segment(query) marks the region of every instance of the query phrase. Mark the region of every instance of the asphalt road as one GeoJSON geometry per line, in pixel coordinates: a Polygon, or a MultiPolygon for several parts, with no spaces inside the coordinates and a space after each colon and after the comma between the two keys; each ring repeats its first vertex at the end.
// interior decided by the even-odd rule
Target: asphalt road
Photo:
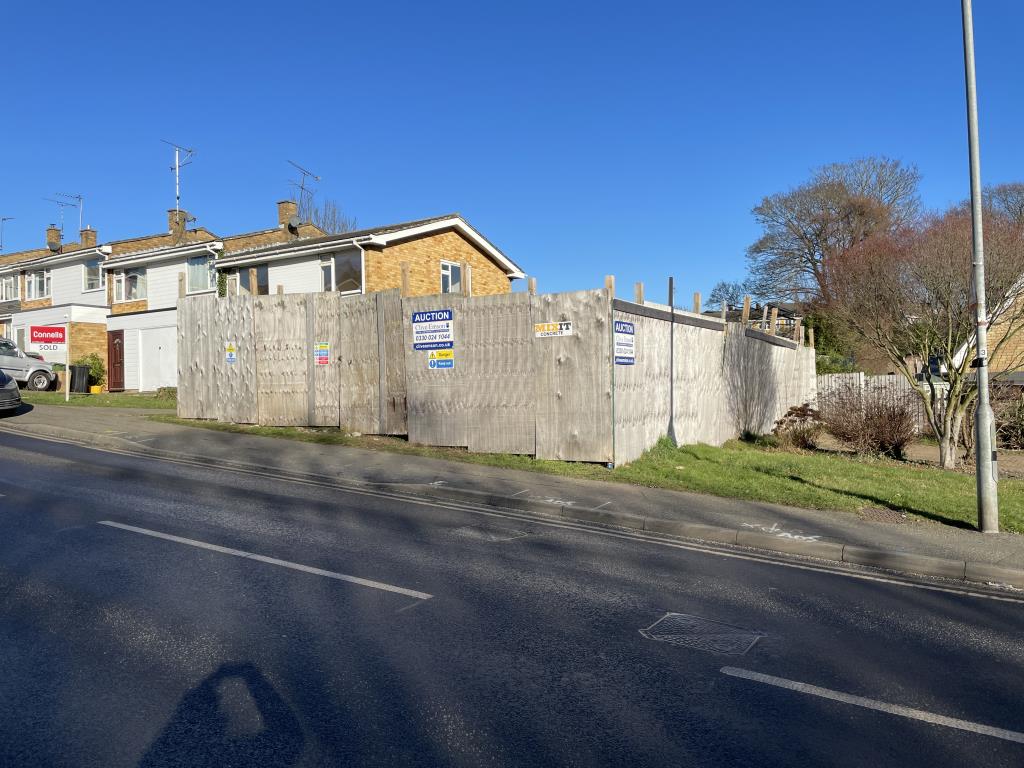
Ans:
{"type": "Polygon", "coordinates": [[[0,434],[0,766],[580,765],[765,766],[1024,766],[1024,601],[919,582],[858,577],[857,572],[822,568],[464,509],[112,454],[0,434]],[[670,612],[706,620],[669,618],[643,633],[670,612]]]}

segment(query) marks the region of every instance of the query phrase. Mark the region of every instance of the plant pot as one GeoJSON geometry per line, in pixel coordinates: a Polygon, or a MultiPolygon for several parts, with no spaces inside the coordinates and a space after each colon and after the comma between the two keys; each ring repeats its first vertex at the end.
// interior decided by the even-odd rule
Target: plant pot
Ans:
{"type": "Polygon", "coordinates": [[[90,385],[89,390],[90,394],[102,394],[102,385],[90,385]]]}

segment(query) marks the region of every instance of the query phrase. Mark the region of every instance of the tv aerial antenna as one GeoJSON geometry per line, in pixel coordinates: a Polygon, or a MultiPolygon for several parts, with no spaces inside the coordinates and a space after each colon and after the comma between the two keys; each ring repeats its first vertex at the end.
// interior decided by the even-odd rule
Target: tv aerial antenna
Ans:
{"type": "Polygon", "coordinates": [[[0,216],[0,253],[3,249],[3,231],[5,222],[12,220],[16,217],[8,217],[0,216]]]}
{"type": "Polygon", "coordinates": [[[72,194],[59,192],[56,193],[56,197],[74,201],[78,208],[79,212],[79,230],[83,230],[84,212],[84,196],[80,194],[72,194]]]}
{"type": "Polygon", "coordinates": [[[54,203],[59,207],[60,213],[60,229],[61,235],[63,238],[64,226],[64,212],[66,208],[77,208],[79,204],[53,198],[42,198],[46,201],[54,203]]]}
{"type": "Polygon", "coordinates": [[[300,209],[306,201],[306,196],[310,195],[310,201],[314,191],[307,186],[307,179],[311,179],[318,183],[322,180],[321,177],[304,168],[293,161],[286,161],[300,172],[301,178],[299,182],[292,181],[288,182],[294,187],[299,188],[299,204],[300,209]]]}
{"type": "Polygon", "coordinates": [[[177,213],[180,209],[180,171],[182,167],[191,164],[195,151],[193,148],[184,147],[173,142],[161,139],[162,142],[174,148],[174,163],[170,168],[175,173],[175,212],[177,213]]]}

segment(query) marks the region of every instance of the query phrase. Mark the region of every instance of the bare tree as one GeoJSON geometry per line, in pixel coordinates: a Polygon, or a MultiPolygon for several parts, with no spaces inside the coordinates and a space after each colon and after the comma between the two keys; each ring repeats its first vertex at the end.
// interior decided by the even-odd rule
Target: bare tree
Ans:
{"type": "MultiPolygon", "coordinates": [[[[852,247],[832,271],[833,287],[829,313],[850,328],[870,346],[884,353],[896,369],[913,384],[923,401],[927,418],[940,444],[940,464],[948,469],[957,466],[957,442],[965,417],[976,401],[977,389],[971,366],[975,356],[976,337],[971,304],[971,222],[969,212],[961,207],[925,221],[916,228],[874,234],[852,247]],[[920,367],[924,386],[915,379],[920,367]]],[[[1015,358],[1013,339],[1024,325],[1024,227],[989,208],[986,217],[986,289],[991,330],[989,356],[1003,372],[1019,366],[1022,361],[1015,358]]]]}
{"type": "Polygon", "coordinates": [[[338,203],[332,199],[326,199],[321,203],[316,203],[314,193],[308,191],[296,201],[298,205],[298,215],[301,220],[315,225],[328,234],[339,234],[356,230],[357,222],[355,218],[346,214],[338,203]]]}
{"type": "Polygon", "coordinates": [[[1024,183],[1009,183],[986,188],[983,193],[983,199],[985,206],[995,213],[1004,216],[1018,225],[1024,226],[1024,183]]]}
{"type": "Polygon", "coordinates": [[[749,292],[745,283],[736,281],[719,281],[712,289],[708,296],[707,303],[709,307],[721,307],[723,303],[727,305],[736,305],[742,302],[744,295],[749,292]]]}
{"type": "Polygon", "coordinates": [[[848,250],[875,234],[894,232],[912,224],[919,214],[918,186],[920,175],[916,168],[888,158],[867,157],[846,163],[828,165],[816,170],[808,182],[790,191],[765,197],[752,211],[764,234],[747,250],[752,287],[759,295],[769,299],[827,303],[832,295],[832,268],[848,250]]]}

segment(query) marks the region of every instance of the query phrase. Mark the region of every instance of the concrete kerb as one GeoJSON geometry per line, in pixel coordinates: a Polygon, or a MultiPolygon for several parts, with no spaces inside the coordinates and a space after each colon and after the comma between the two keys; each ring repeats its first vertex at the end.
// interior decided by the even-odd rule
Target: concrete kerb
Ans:
{"type": "MultiPolygon", "coordinates": [[[[342,487],[378,491],[402,486],[406,495],[441,501],[454,501],[584,523],[681,538],[740,546],[777,553],[790,554],[899,572],[977,583],[1007,585],[1024,589],[1024,570],[998,566],[994,564],[934,557],[896,551],[874,549],[837,542],[802,541],[744,529],[736,529],[649,517],[620,512],[571,505],[447,486],[392,483],[339,482],[330,476],[282,471],[278,468],[202,457],[201,463],[207,467],[251,472],[342,487]]],[[[150,448],[126,439],[34,424],[32,429],[22,429],[5,424],[0,426],[0,431],[31,437],[48,437],[86,446],[97,446],[136,455],[195,463],[195,458],[150,448]]]]}

